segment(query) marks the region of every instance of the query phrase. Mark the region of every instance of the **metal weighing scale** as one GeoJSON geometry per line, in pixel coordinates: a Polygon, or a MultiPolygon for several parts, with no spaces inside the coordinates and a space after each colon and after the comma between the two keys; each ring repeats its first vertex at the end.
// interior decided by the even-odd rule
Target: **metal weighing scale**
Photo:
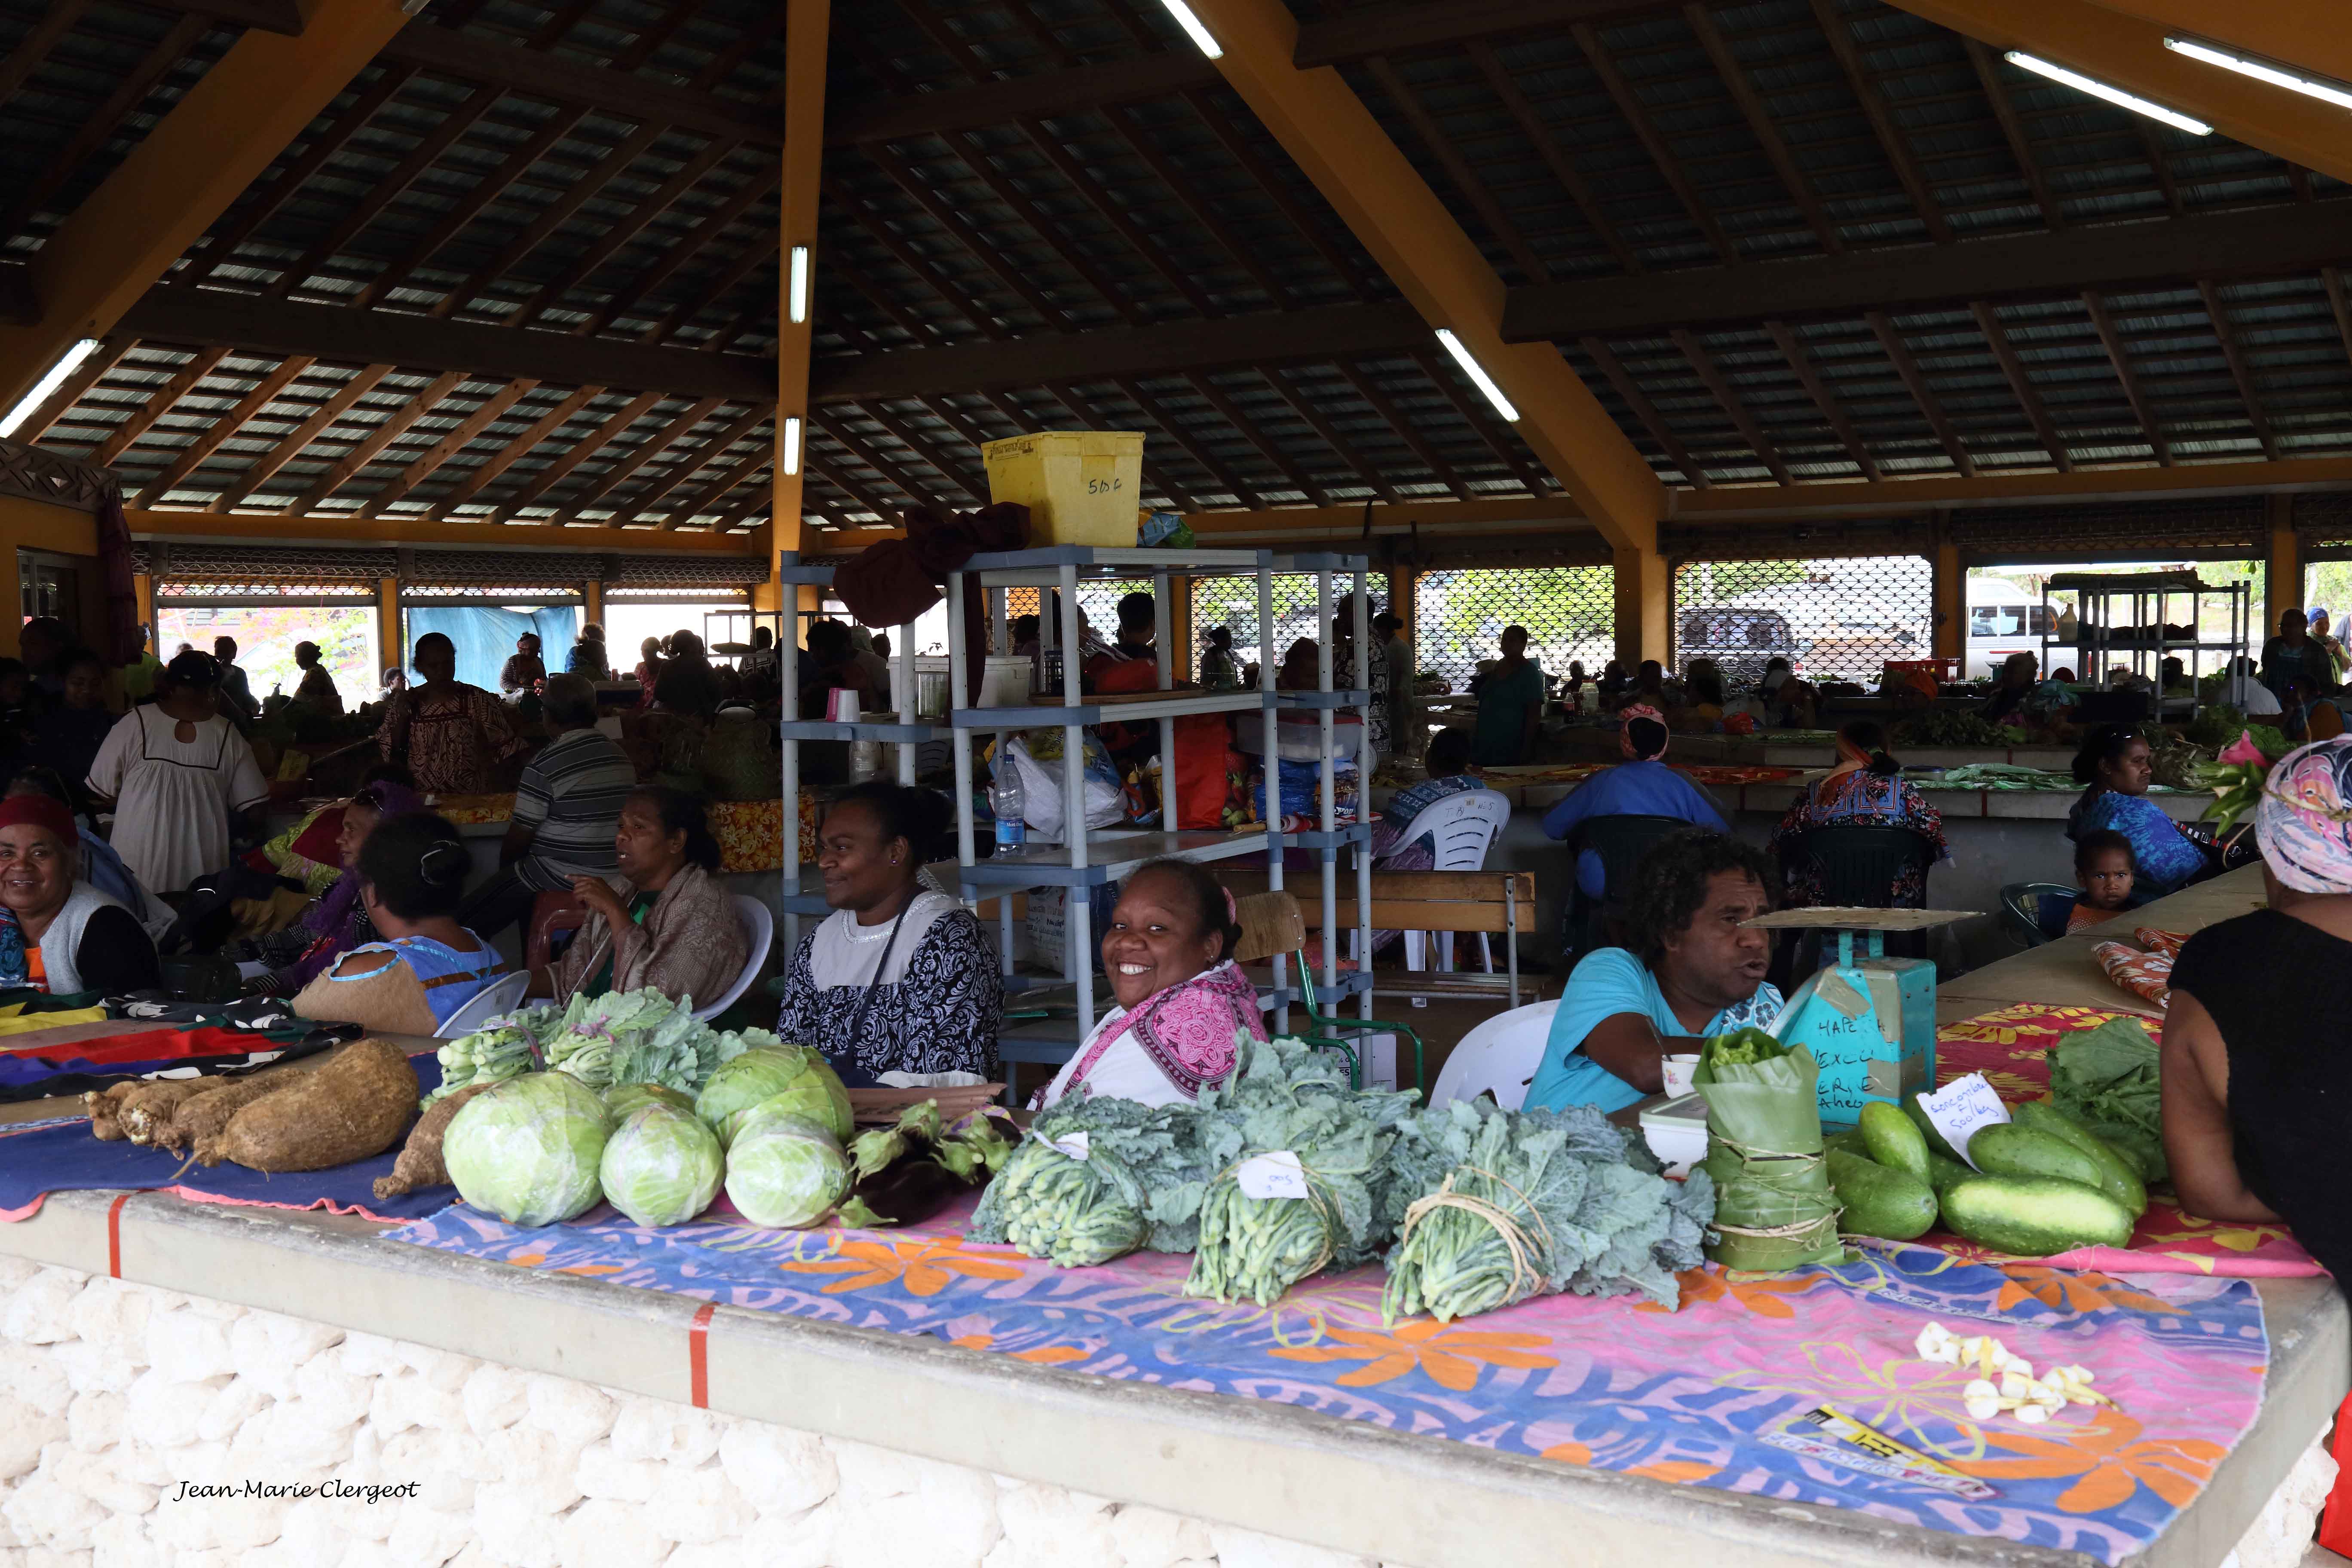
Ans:
{"type": "Polygon", "coordinates": [[[1828,908],[1779,911],[1744,922],[1748,928],[1836,932],[1836,958],[1800,984],[1767,1032],[1786,1046],[1807,1046],[1820,1065],[1819,1104],[1822,1125],[1834,1131],[1855,1125],[1864,1105],[1874,1100],[1900,1105],[1906,1097],[1936,1088],[1936,965],[1932,960],[1887,956],[1884,950],[1885,933],[1925,931],[1972,917],[1972,911],[1828,908]]]}

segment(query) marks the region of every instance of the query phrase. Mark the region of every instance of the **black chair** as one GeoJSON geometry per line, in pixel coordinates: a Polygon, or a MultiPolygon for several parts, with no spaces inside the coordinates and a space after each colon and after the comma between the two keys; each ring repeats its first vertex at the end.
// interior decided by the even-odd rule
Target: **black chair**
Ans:
{"type": "MultiPolygon", "coordinates": [[[[1933,840],[1915,829],[1898,826],[1815,827],[1783,842],[1780,857],[1785,877],[1811,872],[1820,889],[1823,906],[1855,908],[1926,908],[1926,878],[1937,857],[1933,840]],[[1915,867],[1918,872],[1919,895],[1898,906],[1890,895],[1898,879],[1915,867]]],[[[1925,957],[1925,932],[1891,933],[1886,942],[1887,952],[1925,957]]]]}
{"type": "Polygon", "coordinates": [[[1612,944],[1622,933],[1635,873],[1643,856],[1660,840],[1696,825],[1680,817],[1643,815],[1611,815],[1587,818],[1573,829],[1569,839],[1570,899],[1563,919],[1562,945],[1570,967],[1587,952],[1612,944]],[[1587,897],[1576,876],[1581,853],[1588,848],[1599,856],[1604,869],[1604,893],[1599,900],[1587,897]]]}

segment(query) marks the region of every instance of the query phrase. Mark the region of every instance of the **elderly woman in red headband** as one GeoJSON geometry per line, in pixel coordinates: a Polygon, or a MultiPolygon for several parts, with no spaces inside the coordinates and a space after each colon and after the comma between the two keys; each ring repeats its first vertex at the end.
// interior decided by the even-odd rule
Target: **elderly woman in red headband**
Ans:
{"type": "Polygon", "coordinates": [[[161,985],[160,966],[155,945],[131,910],[79,877],[79,834],[68,806],[45,795],[20,795],[0,799],[0,988],[28,987],[58,994],[94,992],[114,994],[161,985]]]}

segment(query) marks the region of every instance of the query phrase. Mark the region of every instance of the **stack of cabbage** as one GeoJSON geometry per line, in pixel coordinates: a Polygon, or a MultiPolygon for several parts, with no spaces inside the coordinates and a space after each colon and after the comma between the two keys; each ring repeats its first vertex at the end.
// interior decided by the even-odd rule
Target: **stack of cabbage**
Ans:
{"type": "Polygon", "coordinates": [[[428,1104],[475,1083],[502,1081],[547,1068],[562,1071],[598,1091],[615,1085],[660,1084],[691,1094],[697,1092],[719,1067],[751,1048],[782,1047],[777,1037],[761,1029],[718,1032],[693,1016],[691,997],[674,1000],[654,988],[594,996],[577,995],[562,1009],[542,1005],[520,1011],[439,1048],[443,1084],[425,1102],[428,1104]]]}

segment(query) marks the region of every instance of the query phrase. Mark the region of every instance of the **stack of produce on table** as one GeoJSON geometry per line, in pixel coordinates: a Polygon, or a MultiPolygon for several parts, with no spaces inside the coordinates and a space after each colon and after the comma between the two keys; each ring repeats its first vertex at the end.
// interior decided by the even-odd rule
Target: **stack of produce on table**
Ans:
{"type": "Polygon", "coordinates": [[[1141,1247],[1172,1254],[1193,1251],[1198,1237],[1200,1205],[1212,1173],[1201,1147],[1202,1125],[1193,1104],[1151,1107],[1106,1097],[1066,1101],[1040,1114],[985,1192],[972,1219],[971,1235],[1068,1268],[1103,1263],[1141,1247]]]}
{"type": "Polygon", "coordinates": [[[418,1084],[404,1051],[389,1042],[368,1037],[341,1047],[320,1061],[281,1064],[239,1076],[128,1082],[86,1096],[94,1135],[101,1140],[126,1139],[183,1154],[211,1167],[226,1160],[269,1173],[313,1171],[373,1157],[394,1145],[415,1111],[418,1084]]]}
{"type": "Polygon", "coordinates": [[[943,1126],[935,1103],[927,1100],[903,1113],[898,1123],[845,1143],[853,1127],[847,1093],[821,1055],[809,1047],[752,1046],[719,1068],[694,1098],[664,1082],[625,1083],[600,1094],[578,1077],[558,1068],[472,1088],[438,1129],[436,1152],[411,1143],[421,1172],[433,1157],[465,1202],[512,1224],[535,1226],[576,1217],[604,1199],[642,1226],[682,1225],[704,1212],[721,1192],[753,1226],[796,1228],[816,1226],[840,1208],[845,1224],[875,1225],[924,1218],[953,1196],[988,1179],[1011,1147],[988,1111],[943,1126]]]}
{"type": "Polygon", "coordinates": [[[1974,713],[1955,710],[1934,710],[1909,720],[1897,727],[1893,737],[1898,745],[1912,747],[2003,747],[2026,742],[2030,733],[2023,729],[1997,725],[1974,713]]]}
{"type": "Polygon", "coordinates": [[[2121,1151],[2148,1182],[2164,1182],[2169,1173],[2162,1136],[2159,1048],[2144,1026],[2132,1018],[2118,1016],[2091,1030],[2067,1034],[2049,1053],[2053,1103],[2101,1140],[2121,1151]]]}
{"type": "Polygon", "coordinates": [[[1969,1139],[1964,1161],[1915,1101],[1901,1110],[1882,1101],[1865,1105],[1858,1127],[1831,1139],[1827,1164],[1848,1234],[1907,1241],[1939,1223],[1967,1241],[2018,1257],[2045,1257],[2089,1246],[2124,1247],[2147,1205],[2147,1172],[2125,1150],[2102,1139],[2053,1101],[2035,1101],[2015,1106],[2011,1121],[1980,1127],[1969,1139]]]}
{"type": "Polygon", "coordinates": [[[443,1083],[433,1098],[438,1100],[477,1084],[497,1082],[546,1068],[564,1071],[596,1090],[618,1084],[658,1083],[690,1093],[697,1092],[719,1067],[755,1047],[778,1047],[782,1042],[764,1030],[719,1032],[693,1016],[691,997],[672,998],[651,987],[595,996],[577,995],[562,1010],[547,1005],[526,1008],[440,1048],[443,1083]]]}
{"type": "Polygon", "coordinates": [[[1504,1111],[1482,1098],[1422,1112],[1409,1121],[1397,1144],[1397,1163],[1410,1160],[1421,1174],[1402,1215],[1398,1242],[1387,1257],[1386,1319],[1425,1312],[1445,1321],[1499,1308],[1541,1291],[1613,1296],[1637,1290],[1672,1310],[1679,1304],[1675,1273],[1697,1266],[1715,1199],[1711,1180],[1700,1170],[1684,1183],[1669,1182],[1640,1136],[1613,1125],[1593,1106],[1577,1106],[1559,1114],[1504,1111]]]}
{"type": "Polygon", "coordinates": [[[1706,1040],[1692,1082],[1707,1107],[1708,1152],[1702,1168],[1715,1184],[1714,1227],[1718,1237],[1706,1255],[1727,1268],[1769,1272],[1843,1260],[1836,1208],[1825,1166],[1818,1102],[1819,1065],[1808,1048],[1786,1047],[1761,1029],[1751,1027],[1706,1040]]]}

